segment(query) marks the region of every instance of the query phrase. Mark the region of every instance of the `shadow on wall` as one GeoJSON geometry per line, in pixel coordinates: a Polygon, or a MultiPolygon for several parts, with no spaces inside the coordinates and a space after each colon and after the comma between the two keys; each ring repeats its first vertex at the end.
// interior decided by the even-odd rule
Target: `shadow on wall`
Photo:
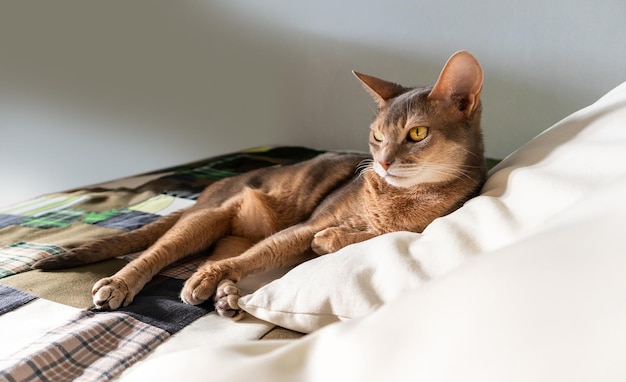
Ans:
{"type": "MultiPolygon", "coordinates": [[[[17,143],[0,154],[0,162],[22,157],[18,166],[7,173],[17,186],[30,187],[23,197],[74,187],[244,148],[270,144],[294,144],[329,149],[367,149],[367,129],[374,112],[374,103],[349,72],[353,69],[407,85],[433,83],[451,52],[416,52],[410,55],[370,46],[335,40],[242,17],[228,8],[202,4],[151,3],[149,7],[136,3],[124,3],[123,7],[80,2],[64,6],[57,2],[39,4],[36,9],[21,1],[0,5],[0,42],[2,49],[0,76],[4,112],[0,118],[4,140],[17,143]],[[28,146],[28,158],[22,155],[28,146]]],[[[577,101],[534,85],[508,79],[515,73],[492,72],[489,62],[481,59],[480,51],[473,50],[485,68],[484,125],[488,155],[502,157],[552,123],[582,105],[577,101]]]]}

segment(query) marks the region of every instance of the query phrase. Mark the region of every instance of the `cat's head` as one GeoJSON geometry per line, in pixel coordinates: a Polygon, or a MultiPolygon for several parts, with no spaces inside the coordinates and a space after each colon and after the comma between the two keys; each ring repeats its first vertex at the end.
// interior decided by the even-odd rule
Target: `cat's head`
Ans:
{"type": "Polygon", "coordinates": [[[373,161],[373,170],[389,184],[398,187],[409,188],[418,184],[446,182],[463,177],[468,177],[484,172],[484,150],[480,125],[481,106],[480,95],[482,89],[483,75],[480,65],[473,55],[463,50],[450,56],[434,86],[409,88],[374,77],[354,72],[364,86],[372,95],[378,104],[379,108],[377,115],[371,125],[369,143],[373,161]]]}

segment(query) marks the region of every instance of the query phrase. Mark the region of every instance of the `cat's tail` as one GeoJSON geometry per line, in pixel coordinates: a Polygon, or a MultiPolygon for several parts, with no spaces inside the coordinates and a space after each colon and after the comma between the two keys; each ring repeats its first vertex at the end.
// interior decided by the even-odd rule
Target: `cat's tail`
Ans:
{"type": "Polygon", "coordinates": [[[58,255],[53,256],[40,260],[32,265],[32,269],[50,270],[68,268],[92,263],[144,250],[151,245],[176,223],[184,212],[184,209],[162,217],[155,221],[137,229],[117,235],[106,237],[89,242],[58,255]]]}

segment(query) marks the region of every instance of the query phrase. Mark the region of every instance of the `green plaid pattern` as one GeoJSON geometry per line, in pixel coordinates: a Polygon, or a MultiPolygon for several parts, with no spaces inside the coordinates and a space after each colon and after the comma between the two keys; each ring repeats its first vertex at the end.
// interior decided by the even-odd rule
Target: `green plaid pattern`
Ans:
{"type": "Polygon", "coordinates": [[[89,212],[84,219],[83,222],[89,224],[96,224],[109,219],[115,216],[120,214],[120,210],[116,209],[100,212],[89,212]]]}
{"type": "Polygon", "coordinates": [[[60,228],[66,227],[77,221],[81,220],[86,213],[86,211],[68,209],[60,210],[59,211],[49,212],[37,217],[32,217],[22,222],[21,225],[25,227],[37,228],[41,229],[60,228]]]}

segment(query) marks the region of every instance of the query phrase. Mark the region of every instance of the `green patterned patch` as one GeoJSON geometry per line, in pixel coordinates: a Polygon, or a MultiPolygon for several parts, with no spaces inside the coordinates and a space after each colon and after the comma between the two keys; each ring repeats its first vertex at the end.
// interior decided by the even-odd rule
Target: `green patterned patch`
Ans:
{"type": "Polygon", "coordinates": [[[96,224],[111,218],[112,217],[120,214],[122,212],[121,211],[117,209],[113,209],[111,210],[100,212],[89,212],[85,218],[84,218],[83,222],[89,224],[96,224]]]}
{"type": "Polygon", "coordinates": [[[21,225],[25,227],[37,228],[41,229],[60,228],[67,227],[73,223],[82,219],[86,212],[81,210],[64,209],[59,211],[49,212],[42,215],[24,220],[21,225]]]}

